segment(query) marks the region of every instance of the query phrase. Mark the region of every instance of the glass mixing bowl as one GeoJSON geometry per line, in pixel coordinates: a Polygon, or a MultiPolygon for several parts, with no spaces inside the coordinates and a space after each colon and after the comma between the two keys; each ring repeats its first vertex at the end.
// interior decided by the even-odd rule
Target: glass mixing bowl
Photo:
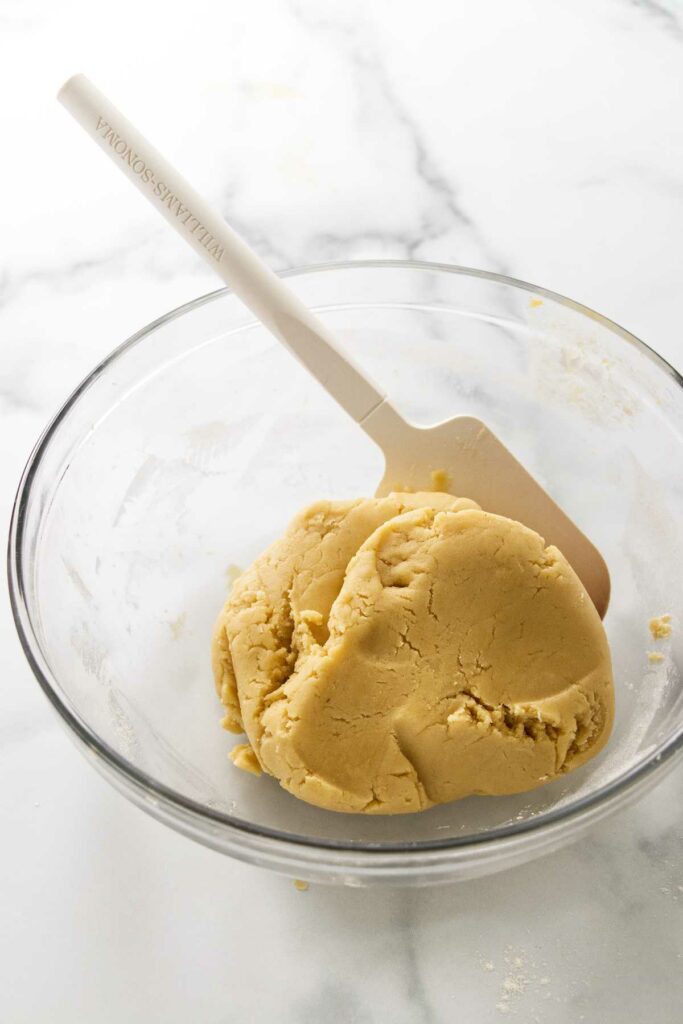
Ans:
{"type": "Polygon", "coordinates": [[[413,815],[378,817],[334,814],[299,802],[268,778],[256,778],[232,767],[226,755],[237,739],[221,730],[209,659],[210,634],[232,576],[281,533],[297,508],[316,499],[371,495],[383,470],[379,451],[232,294],[222,289],[168,314],[124,343],[79,386],[37,444],[20,483],[11,529],[8,569],[15,619],[26,654],[42,688],[90,761],[137,805],[178,830],[219,851],[299,878],[359,885],[375,882],[421,884],[483,875],[555,849],[653,785],[677,760],[683,731],[680,616],[683,551],[679,526],[683,497],[683,394],[677,373],[635,337],[583,306],[528,284],[463,268],[400,262],[371,262],[310,268],[287,275],[290,287],[327,322],[348,350],[387,391],[405,416],[425,425],[462,412],[483,418],[601,550],[610,568],[613,595],[606,622],[614,660],[617,713],[613,735],[603,754],[580,770],[532,793],[498,798],[474,797],[413,815]],[[666,612],[673,616],[673,636],[654,642],[647,620],[666,612]]]}

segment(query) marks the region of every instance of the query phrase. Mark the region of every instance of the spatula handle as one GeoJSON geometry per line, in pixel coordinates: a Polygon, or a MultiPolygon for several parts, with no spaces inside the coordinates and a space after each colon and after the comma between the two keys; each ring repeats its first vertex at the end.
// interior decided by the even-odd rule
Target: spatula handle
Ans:
{"type": "Polygon", "coordinates": [[[339,349],[330,332],[262,261],[224,220],[85,76],[78,74],[69,79],[59,91],[58,98],[100,147],[176,230],[234,291],[259,320],[288,348],[346,411],[360,424],[383,400],[384,396],[355,363],[339,349]]]}

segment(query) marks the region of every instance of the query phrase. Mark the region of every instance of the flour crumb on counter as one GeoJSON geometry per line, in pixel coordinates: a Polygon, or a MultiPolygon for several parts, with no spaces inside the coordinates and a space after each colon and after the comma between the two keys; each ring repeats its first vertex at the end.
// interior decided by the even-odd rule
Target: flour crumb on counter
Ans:
{"type": "Polygon", "coordinates": [[[488,972],[492,972],[495,971],[495,965],[493,961],[486,957],[480,952],[478,952],[477,955],[478,962],[481,969],[488,972]]]}
{"type": "MultiPolygon", "coordinates": [[[[522,1007],[522,998],[525,994],[530,998],[535,991],[537,997],[542,992],[544,999],[551,998],[551,993],[548,988],[551,979],[545,975],[539,977],[539,965],[523,950],[515,950],[511,947],[507,947],[503,958],[506,968],[506,973],[501,982],[497,1001],[494,1007],[502,1014],[517,1014],[522,1007]]],[[[540,966],[545,968],[547,964],[543,961],[540,966]]],[[[531,1017],[531,1021],[539,1018],[531,1017]]]]}
{"type": "Polygon", "coordinates": [[[298,891],[303,892],[308,891],[309,887],[309,883],[307,881],[298,879],[293,879],[294,886],[298,891]]]}
{"type": "Polygon", "coordinates": [[[173,640],[179,640],[183,632],[186,620],[186,613],[181,613],[178,617],[168,622],[168,624],[173,640]]]}
{"type": "Polygon", "coordinates": [[[530,300],[529,305],[530,308],[540,308],[543,304],[543,300],[539,298],[535,297],[530,300]]]}
{"type": "Polygon", "coordinates": [[[666,659],[662,653],[654,651],[649,651],[647,654],[649,662],[654,664],[663,662],[666,659]]]}

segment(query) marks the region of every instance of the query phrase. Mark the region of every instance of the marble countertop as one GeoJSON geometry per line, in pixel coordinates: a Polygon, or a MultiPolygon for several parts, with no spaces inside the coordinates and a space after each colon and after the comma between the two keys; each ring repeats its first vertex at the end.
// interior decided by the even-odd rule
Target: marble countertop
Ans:
{"type": "MultiPolygon", "coordinates": [[[[82,69],[115,98],[221,209],[275,268],[348,258],[409,257],[472,265],[520,277],[570,295],[631,329],[680,369],[683,364],[681,262],[683,227],[683,124],[676,110],[683,92],[683,5],[677,0],[488,0],[425,0],[253,0],[245,5],[198,0],[181,16],[169,4],[119,1],[108,17],[86,1],[0,0],[1,165],[0,252],[0,476],[4,524],[24,461],[44,424],[87,371],[125,337],[167,310],[216,287],[212,276],[104,161],[54,101],[54,91],[69,74],[82,69]]],[[[47,706],[18,647],[4,589],[0,625],[4,696],[0,714],[1,848],[0,1019],[10,1022],[250,1022],[441,1024],[500,1021],[668,1024],[678,1019],[683,998],[683,776],[678,769],[640,804],[601,825],[579,844],[527,866],[458,886],[418,891],[309,890],[200,848],[137,811],[85,765],[47,706]]]]}

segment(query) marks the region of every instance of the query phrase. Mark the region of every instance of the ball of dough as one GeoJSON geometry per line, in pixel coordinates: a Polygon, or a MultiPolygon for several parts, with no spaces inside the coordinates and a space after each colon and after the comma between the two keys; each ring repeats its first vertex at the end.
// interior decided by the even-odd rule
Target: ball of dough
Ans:
{"type": "Polygon", "coordinates": [[[284,535],[239,578],[220,616],[214,636],[213,660],[216,685],[227,712],[225,726],[246,733],[259,765],[293,794],[320,807],[344,812],[406,813],[473,794],[500,795],[530,790],[582,764],[600,750],[609,735],[613,717],[613,687],[609,650],[601,620],[575,573],[558,550],[518,522],[484,512],[475,503],[443,494],[421,493],[343,503],[317,503],[298,515],[284,535]]]}

